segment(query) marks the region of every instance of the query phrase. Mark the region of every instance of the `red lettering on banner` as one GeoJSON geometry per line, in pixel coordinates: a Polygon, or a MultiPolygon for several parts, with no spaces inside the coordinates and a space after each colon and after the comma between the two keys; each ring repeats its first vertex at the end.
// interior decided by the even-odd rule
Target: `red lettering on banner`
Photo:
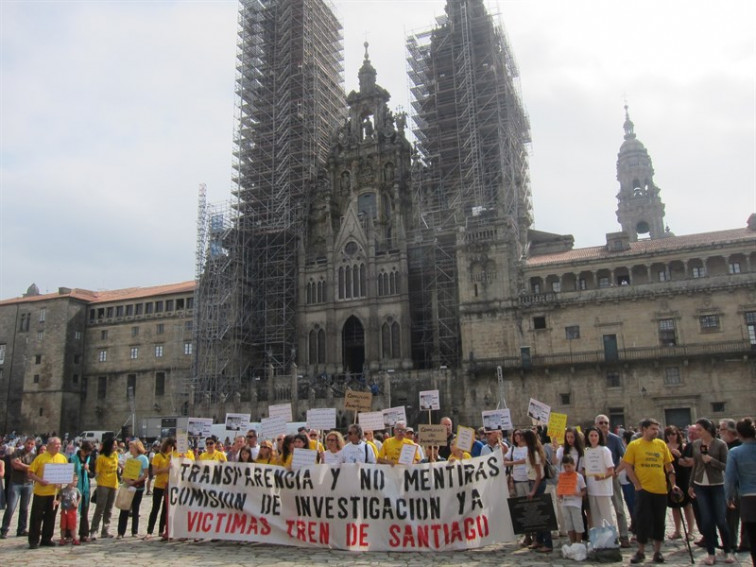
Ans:
{"type": "Polygon", "coordinates": [[[350,547],[366,547],[369,545],[367,539],[367,529],[370,524],[361,524],[347,523],[346,528],[346,545],[350,547]]]}
{"type": "Polygon", "coordinates": [[[390,547],[415,548],[428,548],[439,549],[459,541],[471,541],[489,536],[488,518],[482,515],[474,518],[466,518],[461,522],[457,521],[441,524],[434,524],[414,525],[408,524],[403,526],[395,524],[389,526],[389,538],[388,543],[390,547]]]}
{"type": "Polygon", "coordinates": [[[319,544],[330,545],[330,525],[324,522],[320,522],[297,520],[286,520],[287,526],[287,534],[291,537],[307,543],[319,544]]]}
{"type": "Polygon", "coordinates": [[[195,512],[188,512],[188,531],[201,532],[211,532],[214,517],[213,513],[195,512]]]}

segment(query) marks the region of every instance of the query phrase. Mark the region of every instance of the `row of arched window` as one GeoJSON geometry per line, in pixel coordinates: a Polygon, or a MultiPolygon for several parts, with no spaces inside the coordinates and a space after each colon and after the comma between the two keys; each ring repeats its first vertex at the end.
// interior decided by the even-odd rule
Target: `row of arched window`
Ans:
{"type": "Polygon", "coordinates": [[[310,280],[306,286],[306,304],[312,304],[327,302],[326,289],[326,281],[321,279],[321,280],[317,282],[310,280]]]}
{"type": "Polygon", "coordinates": [[[389,273],[382,271],[378,276],[378,296],[392,295],[400,293],[399,284],[399,273],[395,269],[389,273]]]}
{"type": "MultiPolygon", "coordinates": [[[[349,299],[366,297],[366,268],[364,264],[350,266],[341,266],[338,271],[338,299],[349,299]]],[[[381,272],[377,278],[378,296],[395,295],[401,293],[399,272],[395,269],[390,272],[381,272]]],[[[310,280],[306,285],[306,305],[315,304],[327,302],[327,282],[322,279],[318,281],[310,280]]]]}
{"type": "MultiPolygon", "coordinates": [[[[397,321],[392,322],[385,322],[381,328],[381,355],[382,359],[397,359],[401,358],[401,352],[400,327],[397,321]]],[[[308,359],[310,364],[324,364],[326,361],[326,335],[324,329],[320,328],[316,328],[309,331],[308,342],[308,359]]]]}
{"type": "Polygon", "coordinates": [[[348,266],[340,266],[338,272],[338,299],[346,299],[366,297],[366,268],[364,262],[363,264],[348,266]]]}

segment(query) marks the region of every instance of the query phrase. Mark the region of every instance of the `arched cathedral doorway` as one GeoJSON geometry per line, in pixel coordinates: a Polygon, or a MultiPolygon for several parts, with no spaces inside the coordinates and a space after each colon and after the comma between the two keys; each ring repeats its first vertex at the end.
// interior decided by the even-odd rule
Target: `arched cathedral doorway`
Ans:
{"type": "Polygon", "coordinates": [[[364,327],[357,317],[352,316],[347,319],[344,325],[342,332],[342,347],[344,371],[358,374],[362,373],[365,360],[365,338],[364,327]]]}

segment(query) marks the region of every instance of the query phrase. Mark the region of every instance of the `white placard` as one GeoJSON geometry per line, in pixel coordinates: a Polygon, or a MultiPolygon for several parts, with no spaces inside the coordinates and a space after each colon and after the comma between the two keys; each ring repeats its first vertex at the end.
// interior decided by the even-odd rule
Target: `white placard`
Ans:
{"type": "Polygon", "coordinates": [[[604,456],[602,450],[593,450],[585,449],[583,460],[583,465],[585,468],[585,476],[596,476],[605,474],[607,470],[604,461],[604,456]]]}
{"type": "Polygon", "coordinates": [[[384,417],[382,411],[377,411],[373,412],[363,412],[358,414],[358,421],[364,432],[365,431],[380,431],[385,429],[384,417]]]}
{"type": "Polygon", "coordinates": [[[194,437],[205,438],[211,436],[211,427],[213,423],[212,418],[199,418],[189,417],[187,423],[187,432],[190,437],[194,437]]]}
{"type": "Polygon", "coordinates": [[[176,430],[176,452],[181,455],[187,454],[189,450],[188,435],[187,431],[185,429],[177,427],[176,430]]]}
{"type": "Polygon", "coordinates": [[[310,429],[316,429],[322,431],[327,431],[336,428],[336,408],[319,408],[317,409],[311,409],[307,410],[307,427],[310,429]]]}
{"type": "Polygon", "coordinates": [[[73,482],[74,472],[74,463],[66,464],[48,463],[44,465],[43,475],[42,478],[51,484],[67,485],[73,482]]]}
{"type": "Polygon", "coordinates": [[[231,413],[227,413],[225,421],[226,430],[238,433],[239,432],[246,432],[249,426],[250,420],[250,414],[231,413]]]}
{"type": "Polygon", "coordinates": [[[274,440],[279,435],[287,435],[287,423],[285,418],[281,416],[277,417],[262,418],[260,432],[258,436],[258,440],[274,440]]]}
{"type": "Polygon", "coordinates": [[[419,404],[420,410],[440,410],[440,397],[439,390],[430,390],[428,391],[420,391],[419,396],[419,404]]]}
{"type": "Polygon", "coordinates": [[[317,456],[318,452],[315,450],[300,448],[294,448],[291,466],[292,470],[296,470],[313,465],[317,463],[317,456]]]}
{"type": "Polygon", "coordinates": [[[488,431],[493,430],[509,430],[513,429],[513,426],[511,418],[511,413],[509,408],[503,408],[495,410],[487,410],[482,412],[483,427],[488,431]]]}
{"type": "Polygon", "coordinates": [[[537,400],[530,398],[528,409],[528,416],[544,425],[548,424],[551,411],[551,407],[537,400]]]}
{"type": "Polygon", "coordinates": [[[283,417],[285,422],[289,422],[293,421],[291,402],[286,404],[282,404],[274,405],[269,406],[268,410],[270,418],[277,417],[283,417]]]}
{"type": "Polygon", "coordinates": [[[417,450],[417,445],[413,444],[404,444],[398,459],[398,464],[407,465],[411,465],[414,463],[415,457],[417,450]]]}
{"type": "Polygon", "coordinates": [[[405,407],[400,405],[399,407],[389,408],[382,410],[384,422],[384,427],[393,427],[396,422],[400,421],[407,422],[405,407]]]}
{"type": "Polygon", "coordinates": [[[475,429],[459,425],[457,429],[456,439],[455,437],[454,445],[466,452],[471,452],[473,444],[475,440],[475,429]]]}

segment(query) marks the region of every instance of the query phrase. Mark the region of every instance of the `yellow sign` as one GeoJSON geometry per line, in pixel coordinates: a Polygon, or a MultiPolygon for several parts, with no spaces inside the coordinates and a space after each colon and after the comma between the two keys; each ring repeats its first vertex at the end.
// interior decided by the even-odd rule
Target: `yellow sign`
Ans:
{"type": "Polygon", "coordinates": [[[567,415],[553,412],[551,412],[549,417],[548,426],[548,430],[547,432],[552,441],[556,441],[559,445],[564,442],[564,434],[567,423],[567,415]]]}
{"type": "Polygon", "coordinates": [[[141,476],[142,466],[142,462],[138,459],[130,458],[125,463],[122,475],[123,479],[137,480],[141,476]]]}

